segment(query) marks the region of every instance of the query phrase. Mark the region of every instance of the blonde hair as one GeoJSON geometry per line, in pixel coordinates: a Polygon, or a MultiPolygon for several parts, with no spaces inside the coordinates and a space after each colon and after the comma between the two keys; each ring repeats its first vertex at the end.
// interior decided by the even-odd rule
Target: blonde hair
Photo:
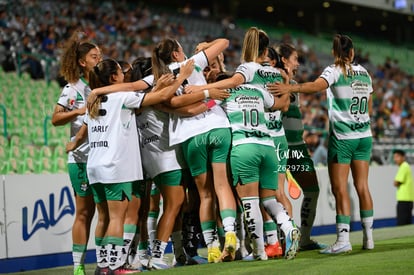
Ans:
{"type": "Polygon", "coordinates": [[[265,51],[269,45],[269,38],[265,31],[261,30],[256,27],[249,28],[244,37],[243,45],[242,49],[241,58],[241,63],[248,62],[255,62],[257,58],[265,53],[265,51]]]}

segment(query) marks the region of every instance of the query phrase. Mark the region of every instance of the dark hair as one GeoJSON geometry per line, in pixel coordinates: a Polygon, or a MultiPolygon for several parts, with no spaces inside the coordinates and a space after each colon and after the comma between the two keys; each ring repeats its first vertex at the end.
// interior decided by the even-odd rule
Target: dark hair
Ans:
{"type": "MultiPolygon", "coordinates": [[[[91,89],[93,89],[105,86],[112,84],[111,79],[112,75],[116,74],[120,68],[120,66],[116,60],[112,59],[107,59],[100,62],[90,71],[89,76],[89,84],[91,89]]],[[[101,102],[107,96],[105,95],[103,96],[98,96],[95,102],[94,102],[89,110],[89,116],[94,119],[99,116],[99,111],[101,102]]]]}
{"type": "MultiPolygon", "coordinates": [[[[346,35],[336,34],[333,40],[333,54],[335,59],[334,63],[336,66],[340,66],[344,75],[344,77],[347,77],[346,68],[346,64],[353,60],[349,60],[350,56],[350,51],[354,48],[353,45],[352,39],[348,36],[346,35]]],[[[350,69],[352,70],[352,66],[350,69]]]]}
{"type": "Polygon", "coordinates": [[[233,74],[231,73],[225,72],[222,72],[218,73],[215,80],[216,82],[219,81],[226,79],[231,78],[233,74]]]}
{"type": "Polygon", "coordinates": [[[117,61],[120,66],[122,71],[124,74],[128,72],[131,68],[132,67],[130,63],[126,61],[122,60],[119,60],[117,61]]]}
{"type": "Polygon", "coordinates": [[[131,77],[131,81],[136,81],[141,79],[151,74],[152,74],[152,67],[151,58],[149,57],[139,57],[133,61],[132,64],[131,77]]]}
{"type": "Polygon", "coordinates": [[[271,60],[275,60],[275,64],[274,67],[282,69],[286,71],[285,67],[282,61],[280,56],[276,50],[272,47],[268,47],[268,56],[271,60]]]}
{"type": "Polygon", "coordinates": [[[395,149],[393,152],[393,154],[397,154],[403,157],[405,157],[405,151],[404,151],[400,149],[395,149]]]}
{"type": "Polygon", "coordinates": [[[89,74],[89,85],[91,89],[94,89],[112,84],[110,80],[112,75],[117,74],[118,69],[120,69],[120,65],[119,64],[116,60],[112,59],[105,59],[97,64],[94,68],[89,74]]]}
{"type": "Polygon", "coordinates": [[[152,55],[152,69],[154,76],[155,80],[158,80],[161,75],[167,73],[172,73],[169,69],[168,65],[174,61],[172,57],[173,51],[178,51],[180,46],[176,39],[167,38],[158,43],[154,49],[152,55]]]}

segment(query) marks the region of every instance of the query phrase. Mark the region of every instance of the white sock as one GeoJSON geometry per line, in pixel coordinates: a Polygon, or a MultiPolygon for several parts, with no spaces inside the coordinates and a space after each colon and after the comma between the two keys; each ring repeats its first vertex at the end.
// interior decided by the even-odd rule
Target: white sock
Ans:
{"type": "Polygon", "coordinates": [[[167,244],[167,242],[164,242],[156,239],[155,241],[154,239],[152,250],[152,257],[157,258],[163,258],[164,254],[167,244]]]}
{"type": "Polygon", "coordinates": [[[239,247],[242,258],[243,257],[247,256],[249,253],[248,249],[247,251],[246,236],[245,221],[244,214],[239,212],[238,211],[236,221],[237,219],[236,230],[237,238],[239,241],[240,242],[239,247]]]}
{"type": "Polygon", "coordinates": [[[293,224],[291,219],[283,205],[278,202],[277,202],[275,197],[270,197],[261,201],[263,206],[265,209],[278,225],[280,225],[280,229],[285,233],[286,237],[292,228],[293,230],[293,224]]]}
{"type": "Polygon", "coordinates": [[[362,218],[362,225],[364,237],[367,240],[373,240],[373,223],[374,219],[371,215],[371,217],[362,218]]]}
{"type": "Polygon", "coordinates": [[[350,225],[348,224],[342,223],[338,223],[337,226],[337,241],[340,242],[349,242],[349,237],[350,225]]]}
{"type": "Polygon", "coordinates": [[[104,245],[99,245],[101,246],[96,246],[96,251],[97,265],[102,268],[107,267],[108,267],[109,263],[108,262],[108,254],[107,247],[104,245]]]}
{"type": "Polygon", "coordinates": [[[227,217],[223,219],[222,220],[223,227],[225,232],[235,232],[235,217],[227,217]]]}
{"type": "Polygon", "coordinates": [[[264,224],[264,233],[266,237],[267,241],[267,243],[272,245],[277,243],[278,241],[278,237],[277,226],[275,222],[271,219],[272,220],[265,221],[264,224]]]}
{"type": "Polygon", "coordinates": [[[158,219],[158,214],[155,214],[154,212],[154,214],[148,217],[147,219],[148,235],[149,239],[149,243],[152,244],[156,237],[156,231],[158,219]]]}
{"type": "Polygon", "coordinates": [[[246,197],[241,199],[242,201],[247,228],[248,233],[254,247],[254,255],[263,255],[264,251],[263,223],[263,218],[260,209],[260,202],[258,197],[246,197]]]}
{"type": "Polygon", "coordinates": [[[115,270],[122,266],[123,265],[125,261],[123,259],[124,254],[122,250],[123,250],[123,246],[119,245],[111,244],[109,244],[105,247],[107,248],[109,267],[111,270],[115,270]]]}

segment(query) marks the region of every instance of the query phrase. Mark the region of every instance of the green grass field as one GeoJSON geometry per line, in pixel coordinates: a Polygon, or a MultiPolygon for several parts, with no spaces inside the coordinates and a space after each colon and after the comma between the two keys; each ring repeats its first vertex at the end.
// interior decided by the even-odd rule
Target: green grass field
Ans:
{"type": "MultiPolygon", "coordinates": [[[[351,233],[351,241],[353,245],[353,250],[351,253],[342,255],[322,255],[315,251],[300,252],[294,260],[288,261],[283,259],[252,262],[242,262],[238,261],[229,263],[223,263],[192,266],[188,266],[166,270],[150,271],[162,274],[177,274],[181,275],[190,274],[276,274],[348,274],[414,274],[413,260],[414,254],[414,225],[378,229],[374,230],[375,245],[375,249],[371,251],[362,250],[362,231],[354,232],[351,233]]],[[[17,273],[11,273],[15,274],[36,275],[73,274],[71,266],[47,269],[17,273]]],[[[331,244],[335,239],[335,235],[324,235],[314,238],[322,243],[331,244]]],[[[88,264],[86,267],[87,274],[92,274],[95,268],[95,264],[88,264]]],[[[199,253],[203,255],[206,251],[203,248],[199,253]]]]}

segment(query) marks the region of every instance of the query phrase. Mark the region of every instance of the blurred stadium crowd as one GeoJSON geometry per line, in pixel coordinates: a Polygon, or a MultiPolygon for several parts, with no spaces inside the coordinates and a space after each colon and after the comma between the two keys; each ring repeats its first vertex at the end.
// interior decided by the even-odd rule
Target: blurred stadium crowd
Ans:
{"type": "MultiPolygon", "coordinates": [[[[112,58],[129,62],[140,56],[151,56],[152,46],[165,37],[175,37],[182,45],[185,52],[191,53],[198,42],[222,36],[231,40],[230,46],[225,53],[225,63],[228,71],[235,69],[240,62],[239,58],[244,30],[229,18],[224,16],[220,21],[210,19],[210,10],[204,9],[195,11],[185,6],[178,10],[165,10],[158,6],[148,6],[131,1],[45,1],[21,0],[19,1],[0,1],[0,60],[3,71],[8,72],[28,73],[33,80],[57,81],[61,86],[65,83],[58,75],[61,46],[74,30],[81,28],[101,49],[104,58],[112,58]]],[[[391,161],[388,154],[396,147],[404,149],[408,152],[408,157],[414,158],[414,75],[410,75],[399,67],[399,61],[385,56],[382,64],[372,64],[369,57],[369,52],[357,51],[356,62],[362,63],[370,71],[374,86],[372,128],[375,141],[373,151],[373,160],[381,165],[391,161]]],[[[322,92],[316,95],[302,95],[301,100],[304,123],[307,128],[306,137],[311,153],[319,147],[324,147],[328,121],[326,109],[326,95],[322,92]]],[[[331,57],[311,47],[301,38],[288,33],[275,37],[269,33],[273,43],[289,42],[295,45],[300,54],[301,68],[297,75],[297,81],[302,82],[312,80],[319,76],[324,67],[332,63],[331,57]]]]}

